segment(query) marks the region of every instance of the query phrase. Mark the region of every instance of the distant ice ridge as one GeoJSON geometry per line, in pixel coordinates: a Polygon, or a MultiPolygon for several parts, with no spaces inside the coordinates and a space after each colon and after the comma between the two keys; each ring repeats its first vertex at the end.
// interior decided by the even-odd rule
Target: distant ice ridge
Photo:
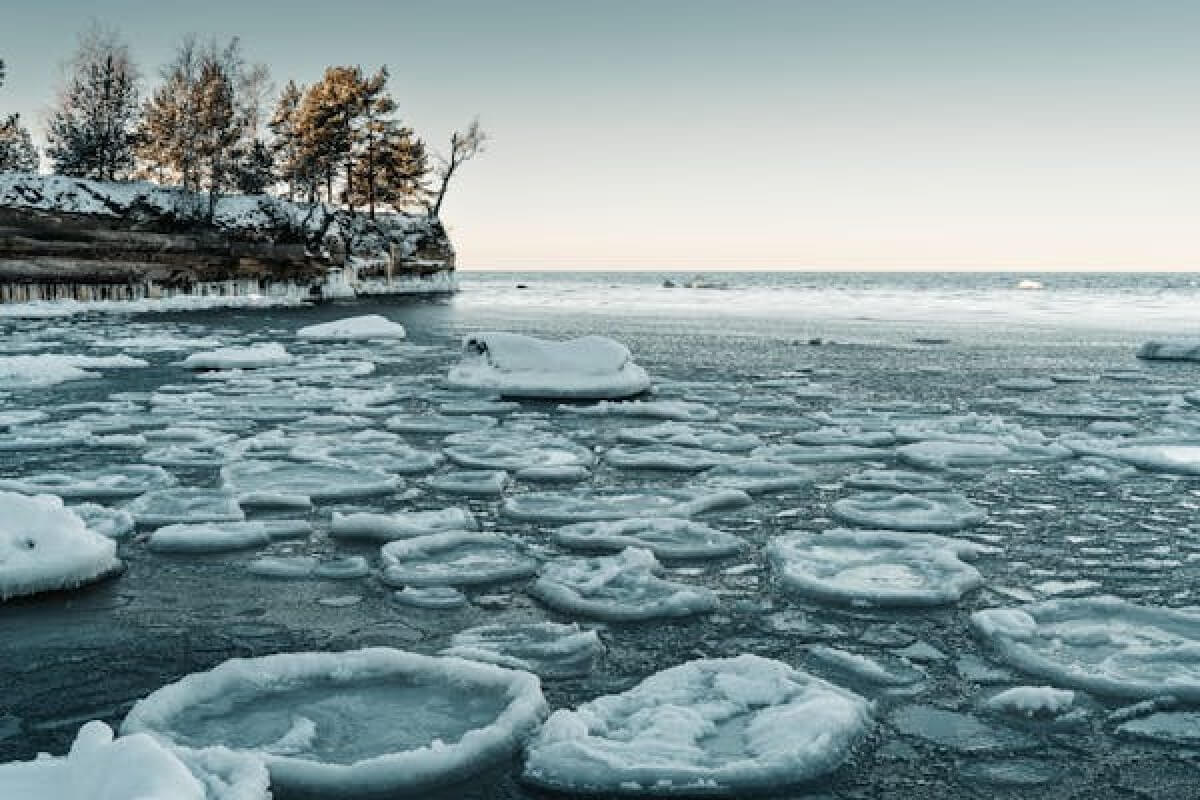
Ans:
{"type": "Polygon", "coordinates": [[[219,745],[260,758],[269,769],[272,787],[283,793],[330,797],[416,793],[459,780],[511,757],[548,711],[537,677],[529,673],[455,658],[429,657],[383,647],[344,652],[294,653],[228,661],[211,670],[187,676],[137,702],[122,724],[122,734],[146,732],[173,746],[185,758],[219,745]]]}
{"type": "Polygon", "coordinates": [[[651,796],[693,795],[737,797],[756,790],[781,787],[820,777],[836,768],[871,724],[871,705],[861,697],[780,662],[750,655],[735,658],[696,660],[655,674],[624,693],[600,697],[575,709],[554,712],[528,747],[523,779],[531,783],[560,791],[651,796]]]}
{"type": "Polygon", "coordinates": [[[47,495],[28,496],[0,491],[0,602],[13,597],[48,591],[71,589],[107,576],[121,569],[121,563],[116,557],[116,544],[114,540],[89,529],[79,515],[64,507],[61,497],[47,495]]]}
{"type": "Polygon", "coordinates": [[[446,381],[452,386],[497,391],[503,396],[584,399],[617,399],[635,396],[650,388],[650,379],[645,370],[633,362],[629,350],[618,342],[603,336],[588,336],[560,342],[544,340],[513,333],[487,332],[466,336],[462,361],[450,370],[446,381]]]}

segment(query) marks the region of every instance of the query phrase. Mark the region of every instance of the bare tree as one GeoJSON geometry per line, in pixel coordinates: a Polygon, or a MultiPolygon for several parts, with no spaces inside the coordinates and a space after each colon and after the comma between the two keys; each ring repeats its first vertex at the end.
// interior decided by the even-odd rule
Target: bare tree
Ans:
{"type": "Polygon", "coordinates": [[[436,156],[439,164],[435,172],[439,184],[432,203],[428,205],[429,216],[438,217],[450,181],[460,166],[467,161],[484,152],[488,137],[476,117],[465,131],[456,131],[452,134],[450,150],[448,156],[436,156]]]}

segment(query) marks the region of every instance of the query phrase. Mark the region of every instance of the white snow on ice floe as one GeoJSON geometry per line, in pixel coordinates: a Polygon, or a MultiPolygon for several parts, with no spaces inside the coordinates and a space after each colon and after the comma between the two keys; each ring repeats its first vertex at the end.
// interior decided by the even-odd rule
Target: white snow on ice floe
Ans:
{"type": "Polygon", "coordinates": [[[706,470],[725,463],[734,457],[724,453],[702,450],[697,448],[668,445],[652,445],[648,446],[613,447],[604,453],[605,462],[612,466],[622,469],[641,469],[692,472],[706,470]]]}
{"type": "Polygon", "coordinates": [[[656,673],[625,693],[600,697],[575,709],[554,712],[528,747],[523,780],[559,791],[653,796],[694,795],[736,797],[758,790],[773,789],[810,780],[834,770],[871,725],[871,705],[861,697],[780,662],[744,654],[734,659],[700,659],[656,673]]]}
{"type": "Polygon", "coordinates": [[[1102,457],[1123,462],[1148,471],[1188,475],[1200,475],[1200,439],[1180,436],[1172,438],[1156,437],[1117,440],[1064,438],[1064,442],[1076,452],[1102,457]]]}
{"type": "Polygon", "coordinates": [[[246,517],[233,494],[227,491],[195,488],[175,488],[152,491],[142,495],[125,506],[125,510],[132,514],[140,525],[152,526],[179,523],[222,522],[241,521],[246,517]]]}
{"type": "Polygon", "coordinates": [[[70,510],[81,518],[89,529],[113,539],[119,539],[133,532],[136,526],[135,518],[128,512],[122,509],[115,509],[93,503],[82,503],[70,506],[70,510]]]}
{"type": "Polygon", "coordinates": [[[407,587],[394,593],[394,599],[401,604],[419,608],[435,610],[445,610],[461,608],[467,605],[466,595],[461,591],[452,587],[407,587]]]}
{"type": "Polygon", "coordinates": [[[301,463],[281,461],[237,461],[222,468],[221,473],[223,487],[237,496],[239,503],[245,506],[306,507],[313,503],[393,493],[399,484],[399,479],[380,470],[355,467],[341,462],[317,462],[301,463]]]}
{"type": "Polygon", "coordinates": [[[151,694],[133,707],[122,726],[122,733],[148,732],[175,746],[185,756],[199,748],[221,745],[258,756],[266,763],[274,790],[328,797],[427,791],[440,784],[454,783],[511,757],[547,712],[538,679],[533,674],[455,658],[429,657],[380,647],[348,652],[294,653],[230,660],[207,672],[192,674],[151,694]]]}
{"type": "Polygon", "coordinates": [[[783,584],[791,590],[820,599],[859,605],[890,606],[930,606],[954,603],[965,593],[982,585],[981,573],[961,559],[977,557],[981,549],[974,544],[935,535],[837,529],[820,534],[796,532],[772,538],[767,547],[767,556],[783,584]]]}
{"type": "Polygon", "coordinates": [[[692,424],[675,421],[667,421],[659,424],[634,428],[624,428],[618,431],[617,436],[621,442],[637,445],[662,445],[678,447],[687,447],[728,453],[749,451],[762,445],[762,441],[757,435],[741,433],[732,428],[702,427],[692,424]]]}
{"type": "Polygon", "coordinates": [[[1200,362],[1200,340],[1152,340],[1142,345],[1135,355],[1140,359],[1153,360],[1184,360],[1200,362]]]}
{"type": "Polygon", "coordinates": [[[334,511],[332,515],[331,536],[343,538],[363,538],[378,541],[389,541],[426,535],[440,532],[474,530],[479,526],[473,514],[469,510],[458,508],[446,509],[382,514],[365,512],[346,514],[334,511]]]}
{"type": "Polygon", "coordinates": [[[406,335],[405,327],[380,315],[365,315],[346,318],[326,323],[308,326],[298,329],[295,336],[301,339],[330,341],[353,341],[391,339],[403,339],[406,335]]]}
{"type": "Polygon", "coordinates": [[[932,493],[920,494],[877,492],[867,492],[836,501],[832,506],[833,515],[844,522],[864,527],[912,531],[933,531],[942,532],[955,531],[974,526],[986,519],[987,513],[962,496],[954,493],[932,493]]]}
{"type": "Polygon", "coordinates": [[[516,580],[532,576],[537,570],[538,562],[524,553],[515,540],[493,533],[466,531],[446,531],[437,533],[389,542],[380,548],[383,564],[382,581],[393,586],[460,586],[516,580]]]}
{"type": "Polygon", "coordinates": [[[985,708],[992,711],[1028,717],[1036,717],[1059,716],[1072,708],[1075,700],[1075,692],[1051,687],[1019,686],[1002,691],[991,697],[983,704],[985,708]]]}
{"type": "Polygon", "coordinates": [[[0,491],[0,600],[41,592],[76,588],[114,573],[122,567],[116,556],[116,541],[87,528],[80,516],[66,508],[59,497],[48,495],[28,496],[0,491]]]}
{"type": "Polygon", "coordinates": [[[700,476],[704,483],[714,487],[739,490],[752,494],[780,492],[802,487],[811,483],[816,475],[811,468],[779,462],[744,458],[726,460],[706,471],[700,476]]]}
{"type": "Polygon", "coordinates": [[[688,517],[714,510],[742,507],[752,502],[748,494],[739,490],[723,489],[702,490],[662,489],[654,491],[633,491],[613,490],[598,492],[587,490],[570,493],[548,492],[523,494],[506,499],[503,508],[505,514],[516,519],[535,522],[556,523],[625,519],[637,517],[688,517]]]}
{"type": "Polygon", "coordinates": [[[1018,443],[1005,438],[988,441],[963,441],[937,440],[923,441],[902,446],[896,450],[902,460],[919,468],[937,470],[966,469],[1024,462],[1062,459],[1070,456],[1070,450],[1058,444],[1018,443]]]}
{"type": "Polygon", "coordinates": [[[0,479],[0,489],[30,494],[47,493],[70,499],[81,498],[105,499],[133,497],[152,490],[170,488],[179,482],[169,473],[157,466],[130,465],[109,467],[77,473],[41,473],[10,479],[0,479]]]}
{"type": "Polygon", "coordinates": [[[662,569],[651,551],[638,548],[628,548],[616,555],[592,558],[563,558],[545,564],[529,593],[563,613],[579,614],[609,621],[635,621],[667,617],[678,617],[715,610],[719,603],[717,596],[709,589],[663,580],[655,575],[662,569]]]}
{"type": "Polygon", "coordinates": [[[572,468],[588,468],[594,464],[595,457],[591,450],[563,436],[536,431],[502,428],[448,436],[444,442],[443,453],[454,463],[465,468],[515,471],[518,478],[523,477],[522,472],[527,470],[536,474],[543,469],[572,468]]]}
{"type": "Polygon", "coordinates": [[[1016,608],[993,608],[974,613],[971,620],[977,632],[1011,665],[1060,686],[1109,695],[1142,699],[1167,694],[1186,702],[1200,701],[1200,613],[1141,605],[1113,597],[1055,599],[1016,608]]]}
{"type": "Polygon", "coordinates": [[[432,476],[426,482],[430,488],[444,493],[483,497],[493,497],[501,495],[509,483],[508,473],[502,470],[454,470],[432,476]]]}
{"type": "Polygon", "coordinates": [[[223,348],[216,350],[191,354],[181,363],[184,368],[200,370],[216,370],[257,369],[288,365],[295,359],[287,352],[281,343],[268,343],[255,346],[223,348]]]}
{"type": "Polygon", "coordinates": [[[652,517],[610,521],[583,522],[563,527],[554,532],[553,541],[560,546],[583,551],[619,551],[629,547],[645,548],[661,558],[713,558],[731,555],[746,546],[746,541],[739,537],[688,519],[652,517]]]}
{"type": "Polygon", "coordinates": [[[450,370],[446,380],[452,386],[495,391],[503,396],[586,399],[618,399],[640,394],[650,387],[650,379],[646,371],[632,361],[631,354],[625,346],[607,337],[589,336],[560,342],[544,340],[513,333],[488,332],[468,335],[464,341],[464,356],[461,362],[450,370]]]}
{"type": "Polygon", "coordinates": [[[666,420],[702,422],[710,422],[720,418],[720,412],[708,405],[694,402],[667,400],[647,401],[635,400],[626,402],[615,402],[603,401],[591,406],[559,405],[558,410],[582,416],[608,416],[639,417],[666,420]]]}
{"type": "Polygon", "coordinates": [[[181,553],[200,553],[219,552],[263,546],[278,538],[302,537],[311,534],[312,527],[306,520],[272,520],[268,521],[256,521],[177,524],[160,527],[152,533],[147,542],[148,548],[155,551],[181,553]]]}
{"type": "MultiPolygon", "coordinates": [[[[204,785],[172,751],[144,733],[114,739],[112,730],[102,722],[91,720],[80,729],[67,755],[62,757],[41,756],[33,761],[0,764],[0,796],[13,800],[50,800],[56,798],[79,800],[223,800],[221,796],[208,794],[204,785]]],[[[263,769],[261,791],[244,797],[266,798],[266,775],[263,769]]]]}
{"type": "Polygon", "coordinates": [[[596,660],[605,653],[605,648],[595,630],[583,630],[577,623],[530,622],[526,623],[487,625],[471,628],[454,635],[450,647],[442,651],[442,655],[453,656],[531,672],[545,678],[585,677],[593,670],[596,660]]]}
{"type": "Polygon", "coordinates": [[[90,369],[121,368],[135,368],[147,366],[149,362],[123,355],[107,356],[92,356],[57,354],[0,356],[0,389],[25,389],[46,387],[70,381],[97,377],[96,373],[86,371],[90,369]]]}

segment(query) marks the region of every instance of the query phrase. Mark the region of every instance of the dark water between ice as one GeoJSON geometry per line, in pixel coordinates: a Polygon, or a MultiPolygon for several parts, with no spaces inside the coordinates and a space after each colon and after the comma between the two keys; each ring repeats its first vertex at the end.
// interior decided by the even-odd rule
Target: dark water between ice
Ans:
{"type": "MultiPolygon", "coordinates": [[[[152,334],[217,337],[227,344],[275,340],[306,359],[333,351],[383,355],[373,376],[331,381],[344,386],[403,385],[417,390],[401,404],[416,411],[436,406],[436,377],[455,361],[456,340],[470,329],[497,328],[553,337],[602,332],[623,340],[653,376],[794,402],[796,412],[832,410],[868,402],[948,403],[958,412],[998,413],[1051,435],[1081,428],[1079,421],[1020,419],[995,383],[1004,378],[1143,370],[1134,381],[1109,378],[1053,390],[1056,397],[1086,392],[1141,409],[1140,428],[1154,430],[1165,410],[1151,399],[1161,386],[1200,388],[1200,364],[1137,363],[1132,351],[1153,333],[1200,332],[1197,276],[972,276],[961,281],[887,277],[849,281],[839,277],[713,276],[740,289],[662,289],[664,275],[591,277],[493,273],[464,275],[464,293],[451,301],[375,301],[297,310],[233,311],[3,322],[3,349],[108,354],[106,340],[152,334]],[[408,345],[318,345],[293,342],[292,332],[305,325],[369,312],[382,314],[408,327],[408,345]],[[760,383],[809,367],[833,398],[798,400],[760,383]],[[1045,281],[1042,293],[1011,288],[1022,277],[1045,281]]],[[[970,668],[989,653],[967,626],[968,612],[1039,596],[1032,587],[1051,581],[1097,580],[1102,592],[1173,608],[1197,604],[1200,481],[1140,473],[1113,486],[1064,482],[1058,464],[1030,464],[955,475],[954,487],[990,511],[989,521],[970,534],[1003,550],[977,562],[986,584],[953,607],[920,611],[835,609],[790,595],[775,585],[759,551],[710,563],[693,581],[721,592],[721,611],[685,620],[603,626],[608,653],[591,677],[543,682],[553,708],[628,688],[653,672],[695,657],[756,653],[811,670],[877,700],[876,726],[846,764],[816,785],[788,788],[775,797],[902,798],[1195,798],[1200,790],[1200,751],[1120,738],[1104,715],[1126,701],[1089,696],[1083,719],[1068,728],[979,714],[979,704],[999,687],[1043,681],[970,668]],[[842,673],[805,650],[816,643],[880,656],[916,641],[946,656],[923,664],[929,676],[913,694],[891,693],[842,673]],[[949,726],[934,710],[966,714],[981,725],[949,726]],[[726,574],[725,568],[746,563],[760,569],[726,574]]],[[[460,629],[484,623],[569,619],[540,607],[516,583],[467,592],[487,600],[456,611],[424,611],[396,604],[380,581],[272,581],[244,572],[255,551],[194,557],[153,554],[137,539],[121,543],[127,574],[89,589],[16,601],[0,606],[0,762],[65,751],[80,723],[97,717],[116,725],[134,701],[164,684],[235,656],[386,645],[435,654],[460,629]],[[359,594],[357,604],[331,608],[319,599],[359,594]]],[[[829,505],[850,493],[839,480],[863,464],[828,464],[809,488],[757,497],[753,506],[704,519],[761,545],[778,532],[832,528],[829,505]]],[[[149,352],[149,368],[106,371],[104,378],[9,394],[2,408],[42,408],[62,423],[73,417],[58,406],[177,384],[214,389],[173,364],[184,352],[149,352]]],[[[501,519],[495,503],[427,493],[412,501],[386,498],[320,506],[312,540],[272,544],[269,552],[364,554],[377,562],[377,548],[327,538],[329,509],[392,510],[468,505],[489,527],[544,540],[542,527],[501,519]]],[[[138,451],[69,448],[0,454],[3,476],[138,462],[138,451]]],[[[516,763],[449,791],[447,797],[544,797],[518,782],[516,763]]],[[[621,471],[601,465],[592,480],[596,486],[686,486],[694,479],[683,473],[621,471]]],[[[591,430],[602,440],[630,420],[552,417],[550,423],[567,434],[591,430]]],[[[183,485],[216,486],[217,469],[173,469],[183,485]]],[[[435,448],[439,437],[409,436],[414,445],[435,448]]],[[[741,408],[732,400],[714,403],[728,416],[741,408]]],[[[528,410],[553,411],[553,405],[529,403],[528,410]]],[[[265,421],[241,436],[274,427],[265,421]]]]}

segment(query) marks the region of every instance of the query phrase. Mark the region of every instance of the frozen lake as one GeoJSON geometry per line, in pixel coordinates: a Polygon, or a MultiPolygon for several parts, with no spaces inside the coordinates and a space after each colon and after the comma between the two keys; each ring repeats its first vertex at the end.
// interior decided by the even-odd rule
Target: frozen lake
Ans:
{"type": "MultiPolygon", "coordinates": [[[[572,709],[692,659],[756,655],[793,665],[872,701],[871,724],[832,773],[765,797],[1108,797],[1192,798],[1199,783],[1200,618],[1163,612],[1200,606],[1200,407],[1184,397],[1200,389],[1200,363],[1137,361],[1135,349],[1151,337],[1200,335],[1200,279],[1196,276],[706,274],[705,281],[731,288],[663,288],[692,275],[464,273],[462,294],[447,300],[368,301],[308,308],[3,320],[1,414],[41,410],[44,420],[13,418],[0,439],[0,479],[32,486],[50,473],[70,473],[78,497],[155,520],[118,540],[125,574],[79,590],[13,599],[0,606],[0,762],[66,751],[81,723],[97,718],[116,726],[136,701],[166,684],[234,657],[383,645],[431,655],[458,645],[455,635],[473,627],[573,622],[597,633],[605,648],[542,677],[551,709],[572,709]],[[542,400],[509,404],[441,385],[466,333],[502,329],[554,339],[596,333],[622,340],[654,379],[658,416],[569,412],[542,400]],[[733,489],[750,490],[752,503],[697,512],[694,525],[564,528],[537,492],[575,492],[580,515],[612,496],[631,504],[733,489]],[[452,531],[474,525],[474,534],[393,556],[426,574],[477,569],[484,578],[459,585],[466,603],[431,609],[396,598],[397,589],[421,583],[388,562],[375,516],[356,519],[372,535],[343,535],[351,518],[456,508],[470,512],[403,518],[383,530],[452,531]],[[643,557],[620,578],[677,612],[641,620],[585,612],[562,602],[630,541],[655,553],[666,589],[637,577],[643,557]],[[213,500],[153,493],[226,487],[242,498],[243,521],[304,523],[222,529],[219,538],[243,537],[237,550],[195,541],[155,546],[150,531],[213,500]],[[290,358],[240,375],[189,371],[179,363],[192,352],[280,343],[290,358]],[[301,327],[372,313],[405,325],[408,339],[324,341],[296,337],[301,327]],[[55,361],[56,372],[20,369],[22,355],[87,356],[55,361]],[[547,465],[577,469],[567,483],[517,475],[547,465]],[[314,456],[343,459],[342,469],[313,470],[314,456]],[[1020,278],[1042,281],[1044,290],[1016,290],[1020,278]],[[987,611],[1029,607],[1019,619],[987,611]],[[284,474],[276,462],[310,465],[284,474]],[[105,469],[158,466],[106,476],[105,469]]],[[[444,794],[466,798],[550,796],[520,779],[520,757],[444,794]]],[[[720,729],[707,745],[718,755],[745,746],[745,731],[720,729]]],[[[588,601],[628,603],[613,580],[588,601]]]]}

